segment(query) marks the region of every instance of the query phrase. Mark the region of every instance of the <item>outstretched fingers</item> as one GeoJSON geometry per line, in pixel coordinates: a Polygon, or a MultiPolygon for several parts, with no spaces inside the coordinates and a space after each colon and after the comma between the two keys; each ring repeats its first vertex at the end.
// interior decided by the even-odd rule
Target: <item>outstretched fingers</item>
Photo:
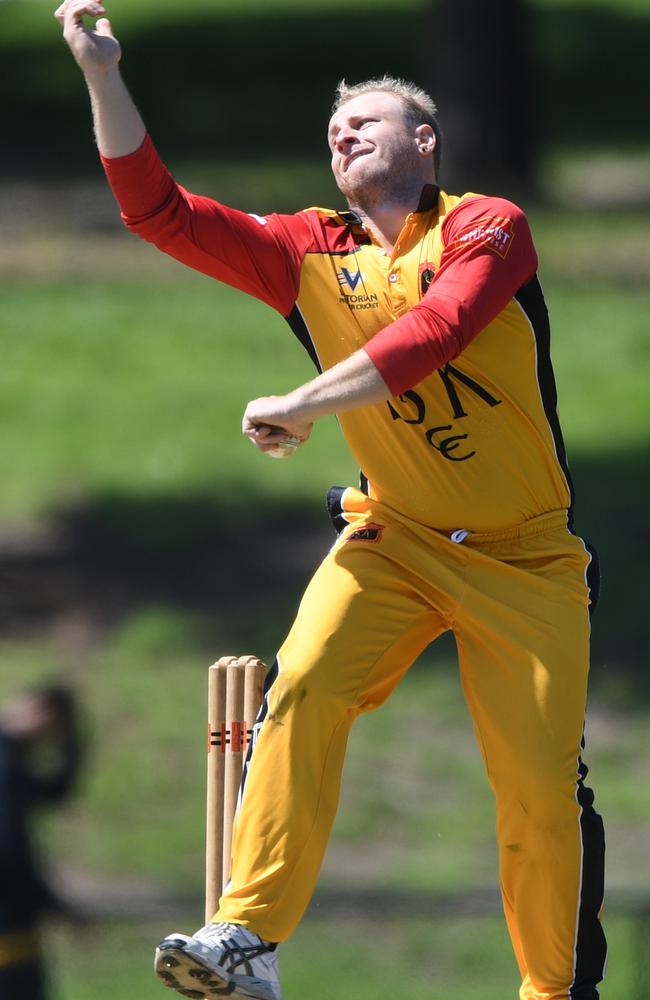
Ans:
{"type": "Polygon", "coordinates": [[[64,26],[70,20],[78,24],[84,16],[93,17],[101,17],[105,12],[103,5],[93,0],[64,0],[54,13],[54,17],[64,26]]]}
{"type": "Polygon", "coordinates": [[[65,0],[55,11],[55,17],[63,27],[63,36],[78,64],[86,76],[95,76],[98,72],[102,74],[118,64],[121,56],[120,44],[113,34],[111,24],[105,16],[106,10],[102,3],[97,0],[65,0]],[[95,18],[95,24],[85,24],[85,18],[95,18]]]}

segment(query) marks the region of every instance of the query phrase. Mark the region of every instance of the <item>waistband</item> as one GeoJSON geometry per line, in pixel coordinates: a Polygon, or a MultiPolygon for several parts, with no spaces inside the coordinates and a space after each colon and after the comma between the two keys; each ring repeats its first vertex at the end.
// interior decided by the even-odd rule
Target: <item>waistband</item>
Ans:
{"type": "MultiPolygon", "coordinates": [[[[563,508],[542,514],[510,527],[491,532],[475,532],[460,526],[455,530],[430,526],[429,529],[458,543],[468,542],[487,543],[514,540],[535,536],[558,527],[567,527],[569,522],[569,511],[563,508]]],[[[414,522],[400,511],[370,497],[355,487],[332,487],[328,493],[327,500],[330,516],[338,533],[349,524],[348,514],[370,514],[381,519],[383,510],[389,512],[399,520],[418,528],[428,528],[421,522],[414,522]]]]}
{"type": "Polygon", "coordinates": [[[452,540],[461,543],[466,541],[470,543],[484,543],[514,540],[538,535],[554,528],[568,525],[568,512],[564,509],[557,511],[553,511],[533,518],[519,525],[493,532],[473,532],[459,529],[451,534],[452,540]]]}

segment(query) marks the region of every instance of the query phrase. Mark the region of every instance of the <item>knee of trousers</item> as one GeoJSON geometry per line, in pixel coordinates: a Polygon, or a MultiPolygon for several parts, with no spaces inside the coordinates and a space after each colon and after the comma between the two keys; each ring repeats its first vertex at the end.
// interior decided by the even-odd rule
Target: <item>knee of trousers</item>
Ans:
{"type": "Polygon", "coordinates": [[[548,775],[539,775],[534,779],[516,783],[506,790],[497,793],[497,830],[500,841],[518,841],[525,839],[564,837],[575,829],[581,810],[577,797],[577,781],[561,781],[548,775]]]}
{"type": "Polygon", "coordinates": [[[281,669],[269,692],[269,717],[277,721],[291,715],[308,716],[316,714],[322,719],[329,717],[333,722],[341,718],[355,706],[357,691],[345,677],[340,677],[335,669],[328,669],[320,661],[313,662],[303,660],[298,664],[281,669]]]}

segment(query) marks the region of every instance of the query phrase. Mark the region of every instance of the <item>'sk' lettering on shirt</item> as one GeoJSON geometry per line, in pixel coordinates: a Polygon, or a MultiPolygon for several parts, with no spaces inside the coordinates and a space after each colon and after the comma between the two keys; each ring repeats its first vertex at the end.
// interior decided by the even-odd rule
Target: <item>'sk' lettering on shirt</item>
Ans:
{"type": "Polygon", "coordinates": [[[537,258],[526,217],[517,206],[503,199],[472,194],[450,195],[434,186],[425,186],[418,209],[407,216],[391,256],[385,252],[353,212],[311,208],[290,215],[252,216],[189,192],[173,181],[148,136],[140,149],[124,157],[102,160],[127,228],[185,264],[252,295],[280,311],[320,371],[364,348],[393,394],[391,400],[340,414],[340,423],[369,495],[409,518],[439,530],[499,531],[546,513],[571,509],[572,491],[558,418],[555,382],[551,365],[548,315],[537,274],[537,258]]]}

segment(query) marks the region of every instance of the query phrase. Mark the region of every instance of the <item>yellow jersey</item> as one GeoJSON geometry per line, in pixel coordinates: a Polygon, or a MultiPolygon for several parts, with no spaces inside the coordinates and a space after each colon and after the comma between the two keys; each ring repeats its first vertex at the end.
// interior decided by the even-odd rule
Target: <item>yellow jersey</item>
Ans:
{"type": "Polygon", "coordinates": [[[547,311],[537,273],[537,256],[524,212],[507,200],[473,194],[449,195],[433,186],[425,186],[418,210],[408,215],[391,256],[385,252],[353,212],[313,208],[290,215],[253,216],[189,192],[173,181],[148,137],[140,149],[126,157],[102,160],[127,227],[184,263],[263,300],[282,313],[320,371],[365,348],[395,396],[385,402],[340,414],[342,431],[362,472],[362,490],[412,520],[442,531],[500,531],[549,512],[567,510],[570,523],[573,494],[558,417],[547,311]]]}

